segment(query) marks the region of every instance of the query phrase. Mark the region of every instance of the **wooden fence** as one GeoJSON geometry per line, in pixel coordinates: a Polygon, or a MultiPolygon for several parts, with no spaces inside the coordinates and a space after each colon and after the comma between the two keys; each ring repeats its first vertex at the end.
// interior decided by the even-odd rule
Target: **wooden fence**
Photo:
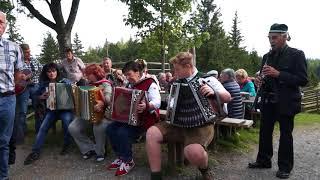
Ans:
{"type": "Polygon", "coordinates": [[[303,112],[314,113],[320,113],[320,105],[320,88],[318,87],[306,87],[302,89],[303,94],[302,101],[302,110],[303,112]]]}
{"type": "MultiPolygon", "coordinates": [[[[148,66],[148,71],[150,74],[154,74],[156,75],[160,72],[162,72],[162,63],[158,62],[147,62],[148,66]]],[[[127,62],[112,62],[113,69],[114,68],[118,68],[122,69],[123,65],[127,62]]],[[[169,63],[165,63],[165,72],[171,71],[170,70],[170,65],[169,63]]]]}

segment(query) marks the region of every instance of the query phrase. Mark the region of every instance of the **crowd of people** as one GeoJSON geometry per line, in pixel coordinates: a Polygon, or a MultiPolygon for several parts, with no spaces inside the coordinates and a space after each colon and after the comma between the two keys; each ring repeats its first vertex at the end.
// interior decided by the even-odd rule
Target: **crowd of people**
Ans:
{"type": "Polygon", "coordinates": [[[41,149],[49,129],[54,128],[56,120],[61,120],[63,131],[63,146],[60,154],[64,155],[70,153],[70,145],[74,141],[80,149],[81,155],[84,160],[94,157],[97,162],[105,161],[105,146],[108,139],[116,157],[114,161],[106,165],[106,170],[115,170],[115,176],[122,176],[127,174],[135,165],[132,146],[136,139],[145,133],[146,139],[146,150],[151,172],[151,179],[156,180],[162,179],[161,164],[161,144],[168,141],[182,142],[184,146],[184,155],[190,164],[198,168],[204,179],[213,179],[208,162],[207,146],[213,141],[214,131],[214,126],[210,123],[190,128],[178,127],[163,121],[159,122],[159,110],[162,102],[161,93],[170,93],[170,88],[173,83],[191,83],[196,79],[214,77],[205,83],[200,82],[199,94],[207,99],[214,110],[226,105],[226,112],[229,117],[242,119],[244,116],[241,92],[246,92],[251,96],[257,96],[256,87],[263,87],[263,93],[261,97],[262,109],[259,150],[256,162],[249,164],[249,168],[270,168],[272,153],[272,133],[275,120],[279,120],[281,132],[278,163],[279,169],[276,176],[280,178],[288,178],[293,167],[293,154],[292,135],[294,115],[299,112],[299,87],[307,83],[305,58],[303,52],[287,46],[286,42],[289,38],[286,24],[276,24],[270,27],[269,38],[272,50],[263,57],[263,61],[260,71],[267,77],[265,81],[259,75],[254,83],[244,69],[234,70],[230,68],[223,69],[220,74],[215,69],[204,74],[199,72],[195,66],[192,53],[186,52],[180,52],[169,61],[173,67],[171,72],[161,73],[156,76],[148,73],[147,62],[142,59],[126,62],[121,70],[112,68],[112,60],[108,57],[103,58],[99,64],[92,64],[86,65],[79,57],[75,57],[71,48],[65,49],[65,57],[60,64],[48,63],[43,66],[32,56],[28,44],[17,44],[2,37],[6,27],[6,15],[0,11],[0,180],[8,179],[8,166],[15,163],[16,153],[15,154],[16,145],[24,143],[24,139],[28,131],[26,120],[29,99],[32,99],[32,107],[35,114],[35,129],[36,135],[32,146],[32,150],[25,159],[24,164],[28,165],[33,163],[41,157],[41,149]],[[54,110],[47,108],[47,100],[50,96],[48,89],[50,83],[64,83],[70,85],[99,87],[103,98],[95,101],[94,112],[103,112],[104,116],[101,122],[93,124],[76,115],[72,109],[54,110]],[[110,117],[114,87],[123,87],[146,92],[146,100],[138,102],[136,109],[143,124],[140,127],[114,121],[110,117]],[[86,133],[86,128],[92,128],[94,139],[90,138],[86,133]],[[288,92],[293,95],[289,97],[288,92]]]}

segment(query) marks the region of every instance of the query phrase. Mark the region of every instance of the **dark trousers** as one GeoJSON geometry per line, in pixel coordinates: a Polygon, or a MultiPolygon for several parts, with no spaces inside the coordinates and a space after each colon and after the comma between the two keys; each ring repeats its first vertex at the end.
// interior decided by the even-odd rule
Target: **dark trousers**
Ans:
{"type": "Polygon", "coordinates": [[[279,169],[286,172],[290,172],[292,170],[294,162],[293,144],[293,140],[292,133],[294,126],[294,116],[280,115],[277,109],[275,104],[270,103],[268,104],[263,104],[260,128],[259,145],[259,151],[257,157],[257,162],[266,163],[266,164],[271,163],[271,159],[273,155],[273,142],[272,144],[274,125],[277,120],[280,126],[280,135],[278,155],[278,165],[279,169]]]}

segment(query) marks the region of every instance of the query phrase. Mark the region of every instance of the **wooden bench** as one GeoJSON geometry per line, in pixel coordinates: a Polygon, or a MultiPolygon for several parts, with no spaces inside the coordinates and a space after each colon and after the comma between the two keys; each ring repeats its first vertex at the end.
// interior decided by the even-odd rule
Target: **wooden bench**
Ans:
{"type": "Polygon", "coordinates": [[[228,135],[230,135],[231,137],[234,128],[250,128],[253,124],[253,120],[241,119],[231,118],[227,117],[216,123],[217,127],[216,129],[215,127],[215,135],[216,135],[215,139],[217,140],[219,138],[220,134],[219,130],[219,126],[226,126],[228,130],[228,135]]]}

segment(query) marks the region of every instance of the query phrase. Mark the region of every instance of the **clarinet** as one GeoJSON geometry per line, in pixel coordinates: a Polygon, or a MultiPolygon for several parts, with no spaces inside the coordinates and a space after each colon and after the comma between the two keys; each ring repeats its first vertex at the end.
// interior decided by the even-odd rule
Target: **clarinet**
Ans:
{"type": "MultiPolygon", "coordinates": [[[[254,100],[253,104],[251,108],[251,111],[256,111],[256,107],[259,101],[259,98],[260,100],[263,92],[262,83],[260,83],[262,84],[258,87],[255,99],[254,100]]],[[[269,57],[269,54],[268,54],[266,58],[266,61],[265,62],[260,69],[259,75],[257,76],[261,77],[261,81],[263,81],[265,77],[262,72],[263,66],[266,65],[267,65],[269,57]]],[[[270,51],[269,53],[271,53],[271,49],[270,51]]]]}

